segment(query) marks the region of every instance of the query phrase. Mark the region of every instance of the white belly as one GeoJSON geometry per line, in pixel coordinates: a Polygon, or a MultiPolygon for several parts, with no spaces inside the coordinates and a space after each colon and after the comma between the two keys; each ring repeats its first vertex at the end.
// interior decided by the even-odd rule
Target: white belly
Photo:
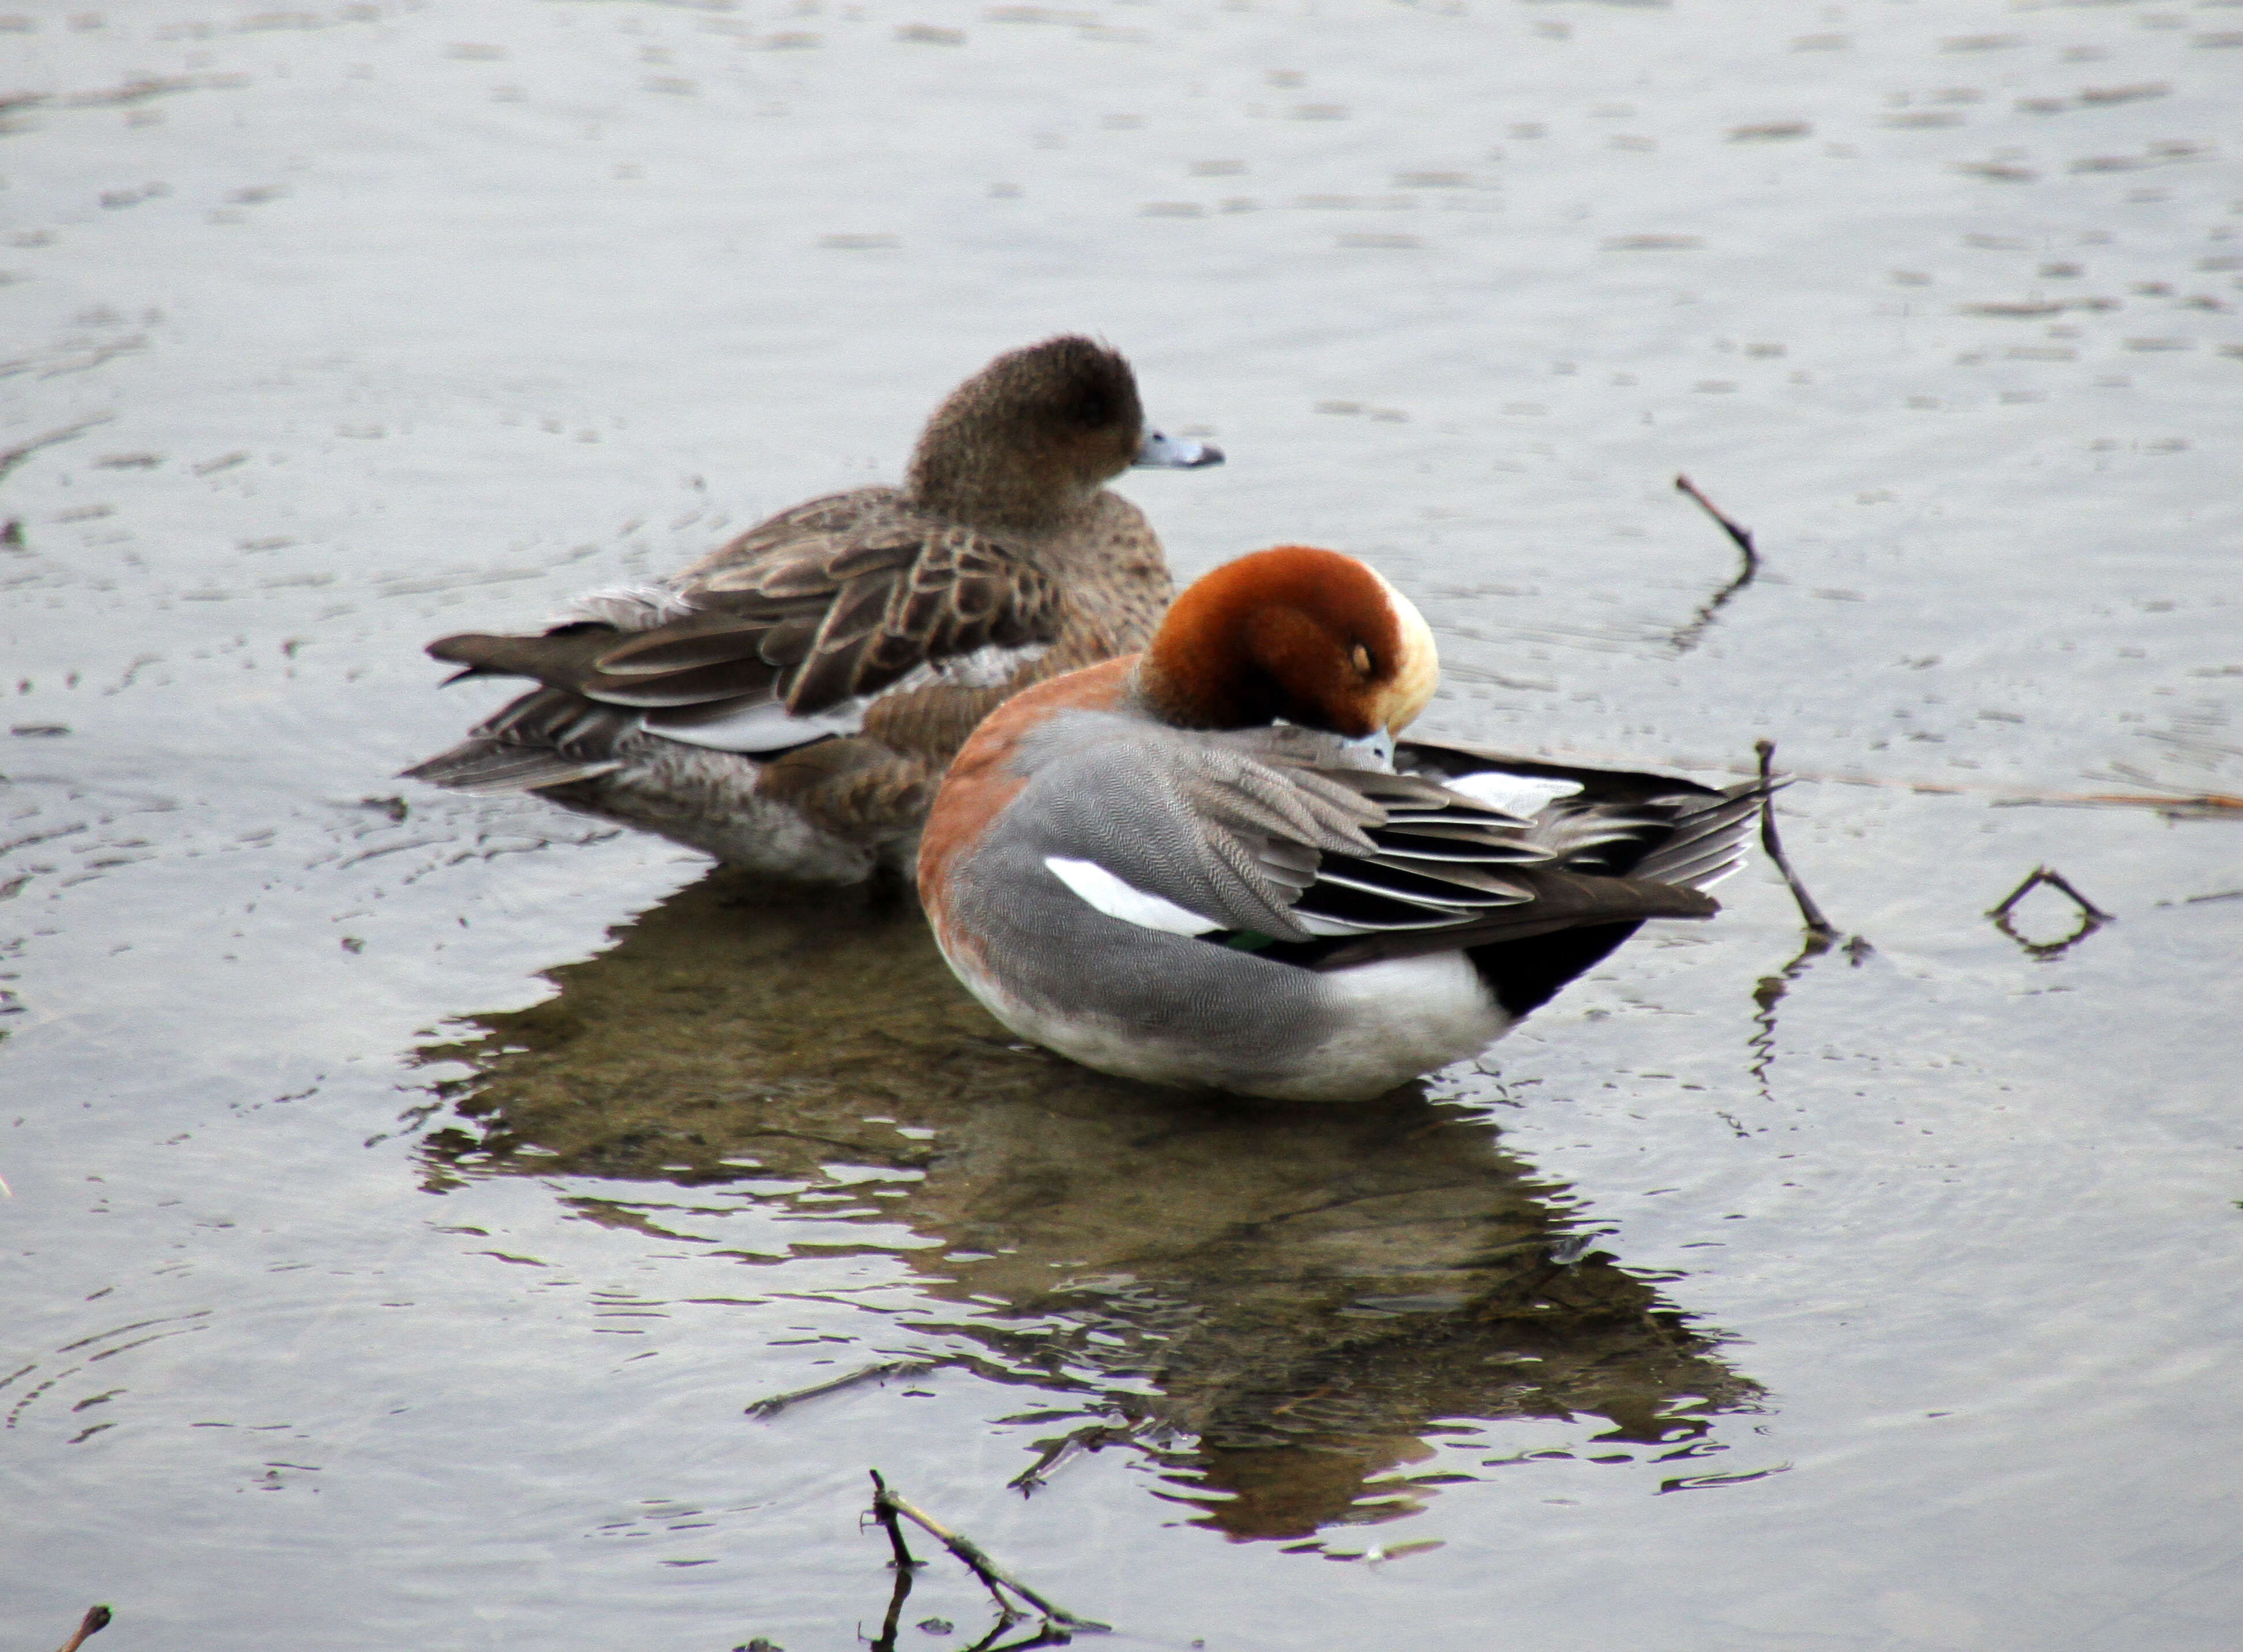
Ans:
{"type": "MultiPolygon", "coordinates": [[[[1316,977],[1316,1004],[1291,1036],[1272,1050],[1264,1040],[1182,1039],[1167,1029],[1134,1026],[1082,1007],[1026,1003],[957,957],[951,960],[961,980],[997,1018],[1016,1033],[1091,1068],[1141,1081],[1291,1100],[1350,1101],[1371,1099],[1423,1074],[1478,1053],[1513,1024],[1463,954],[1450,953],[1370,964],[1316,977]]],[[[1236,1024],[1259,1031],[1258,1005],[1244,1001],[1236,1006],[1236,1024]]]]}
{"type": "Polygon", "coordinates": [[[1247,1093],[1302,1100],[1368,1099],[1410,1079],[1477,1054],[1513,1024],[1463,953],[1450,952],[1364,965],[1320,976],[1330,1034],[1247,1093]]]}

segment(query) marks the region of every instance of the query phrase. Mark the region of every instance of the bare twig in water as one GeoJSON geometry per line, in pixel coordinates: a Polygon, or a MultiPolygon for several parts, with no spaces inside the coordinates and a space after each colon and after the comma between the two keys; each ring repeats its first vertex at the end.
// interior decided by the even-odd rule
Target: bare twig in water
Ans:
{"type": "Polygon", "coordinates": [[[874,1519],[882,1526],[891,1541],[892,1555],[892,1563],[899,1571],[907,1572],[924,1564],[911,1555],[901,1531],[897,1509],[883,1497],[878,1497],[872,1513],[874,1519]]]}
{"type": "Polygon", "coordinates": [[[1775,742],[1763,739],[1755,742],[1763,790],[1761,838],[1764,848],[1785,879],[1797,903],[1802,917],[1809,931],[1826,939],[1837,933],[1802,883],[1782,847],[1775,823],[1773,797],[1772,762],[1775,742]]]}
{"type": "Polygon", "coordinates": [[[1112,1626],[1072,1615],[1006,1572],[967,1536],[951,1531],[890,1489],[876,1469],[869,1472],[875,1487],[874,1515],[899,1515],[912,1521],[937,1539],[983,1582],[1004,1614],[1015,1618],[1020,1614],[1005,1597],[1007,1590],[1041,1613],[1050,1622],[1070,1629],[1108,1632],[1112,1626]]]}
{"type": "Polygon", "coordinates": [[[1750,533],[1733,521],[1717,507],[1684,475],[1678,475],[1675,481],[1677,490],[1684,493],[1701,507],[1728,535],[1741,551],[1748,572],[1756,570],[1759,559],[1750,533]]]}
{"type": "Polygon", "coordinates": [[[1007,1483],[1008,1489],[1019,1489],[1025,1497],[1047,1486],[1048,1474],[1070,1458],[1082,1453],[1098,1451],[1107,1445],[1124,1442],[1133,1438],[1135,1429],[1100,1424],[1083,1427],[1055,1440],[1040,1443],[1037,1459],[1029,1467],[1007,1483]]]}
{"type": "Polygon", "coordinates": [[[872,1652],[896,1652],[896,1638],[903,1607],[912,1590],[913,1570],[923,1563],[913,1557],[905,1542],[895,1511],[876,1501],[872,1516],[882,1525],[891,1541],[897,1578],[884,1619],[881,1635],[872,1646],[872,1652]]]}
{"type": "Polygon", "coordinates": [[[107,1605],[96,1605],[86,1611],[77,1628],[58,1649],[58,1652],[77,1652],[86,1640],[109,1625],[112,1617],[111,1610],[107,1605]]]}
{"type": "Polygon", "coordinates": [[[1695,612],[1691,621],[1675,632],[1671,641],[1678,653],[1687,652],[1697,644],[1720,609],[1755,579],[1761,561],[1748,530],[1742,528],[1723,514],[1684,475],[1676,476],[1675,487],[1695,501],[1727,534],[1741,553],[1741,563],[1736,574],[1695,612]]]}
{"type": "Polygon", "coordinates": [[[1072,1635],[1068,1629],[1051,1621],[1046,1621],[1034,1634],[1027,1638],[998,1645],[998,1639],[1011,1625],[1002,1621],[982,1639],[966,1652],[1029,1652],[1033,1649],[1071,1643],[1072,1635]]]}
{"type": "Polygon", "coordinates": [[[0,480],[3,478],[44,448],[73,439],[90,428],[109,421],[115,415],[104,413],[82,419],[76,423],[48,433],[12,448],[0,451],[0,480]]]}
{"type": "Polygon", "coordinates": [[[744,1407],[744,1414],[766,1420],[797,1404],[868,1382],[882,1381],[892,1376],[916,1376],[935,1368],[936,1361],[917,1360],[897,1360],[874,1365],[813,1386],[758,1400],[744,1407]]]}
{"type": "Polygon", "coordinates": [[[2243,817],[2243,796],[2213,793],[2163,795],[2123,793],[2069,794],[2052,793],[2004,796],[1995,800],[1998,806],[2125,806],[2154,808],[2174,816],[2243,817]]]}
{"type": "Polygon", "coordinates": [[[1986,914],[2002,931],[2035,958],[2057,957],[2113,919],[2115,915],[2099,910],[2061,874],[2047,865],[2036,868],[2009,895],[1986,914]],[[2079,925],[2071,935],[2057,942],[2042,943],[2031,940],[2014,927],[2010,918],[2014,907],[2034,888],[2045,884],[2060,891],[2075,903],[2079,912],[2079,925]]]}
{"type": "Polygon", "coordinates": [[[2098,908],[2062,875],[2051,867],[2044,865],[2034,870],[2017,887],[1985,915],[1990,917],[2004,917],[2023,897],[2035,887],[2044,884],[2056,888],[2072,900],[2085,915],[2099,923],[2112,921],[2114,916],[2098,908]]]}

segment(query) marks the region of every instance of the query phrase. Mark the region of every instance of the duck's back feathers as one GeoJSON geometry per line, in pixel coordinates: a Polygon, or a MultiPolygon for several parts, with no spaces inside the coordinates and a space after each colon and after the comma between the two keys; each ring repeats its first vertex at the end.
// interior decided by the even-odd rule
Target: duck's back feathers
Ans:
{"type": "MultiPolygon", "coordinates": [[[[1461,940],[1478,977],[1509,1015],[1523,1017],[1611,954],[1649,917],[1710,917],[1719,906],[1706,891],[1742,863],[1768,793],[1756,780],[1719,789],[1669,776],[1557,764],[1473,749],[1403,742],[1397,762],[1481,796],[1505,796],[1513,807],[1533,814],[1530,836],[1553,852],[1553,863],[1526,873],[1535,890],[1534,903],[1477,923],[1461,940]]],[[[1382,938],[1381,950],[1363,949],[1360,957],[1401,956],[1394,940],[1382,938]]],[[[1337,952],[1318,967],[1342,967],[1337,952]]]]}
{"type": "Polygon", "coordinates": [[[1741,865],[1766,793],[1757,781],[1719,789],[1675,777],[1640,772],[1576,767],[1471,747],[1403,742],[1396,752],[1397,766],[1534,818],[1534,838],[1572,870],[1623,875],[1705,890],[1741,865]]]}
{"type": "Polygon", "coordinates": [[[1084,709],[1048,718],[1020,741],[1016,767],[1029,786],[1008,816],[1029,855],[1096,866],[1102,876],[1053,870],[1094,905],[1093,886],[1137,891],[1182,917],[1165,927],[1319,973],[1435,953],[1465,951],[1572,930],[1713,916],[1719,905],[1703,890],[1739,863],[1763,796],[1756,782],[1724,791],[1656,776],[1574,769],[1458,749],[1404,742],[1386,769],[1357,743],[1289,724],[1206,734],[1127,715],[1084,709]]]}
{"type": "MultiPolygon", "coordinates": [[[[588,701],[637,713],[644,728],[693,744],[749,751],[777,749],[857,725],[783,725],[826,714],[920,676],[979,687],[1001,680],[1056,636],[1061,614],[1057,584],[1033,561],[972,530],[940,523],[885,489],[867,489],[800,507],[765,523],[636,608],[594,598],[599,612],[641,622],[636,628],[577,620],[537,636],[452,635],[430,645],[428,653],[480,675],[523,675],[588,701]]],[[[477,734],[499,734],[514,708],[477,734]]],[[[511,719],[518,736],[532,727],[511,719]]]]}
{"type": "Polygon", "coordinates": [[[1305,941],[1313,934],[1292,915],[1321,856],[1375,850],[1365,830],[1383,819],[1383,810],[1351,782],[1352,776],[1315,765],[1335,742],[1306,730],[1269,729],[1200,736],[1110,712],[1081,711],[1054,718],[1023,742],[1020,762],[1034,773],[1020,822],[1032,822],[1025,848],[1033,856],[1065,844],[1069,856],[1086,856],[1114,878],[1201,917],[1205,930],[1239,930],[1305,941]]]}

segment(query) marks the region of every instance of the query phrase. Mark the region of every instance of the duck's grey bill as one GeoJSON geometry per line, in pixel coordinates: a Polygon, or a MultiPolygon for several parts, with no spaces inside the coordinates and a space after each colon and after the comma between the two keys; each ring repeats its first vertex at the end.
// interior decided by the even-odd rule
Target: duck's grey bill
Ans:
{"type": "Polygon", "coordinates": [[[1342,739],[1340,742],[1343,747],[1357,755],[1370,759],[1375,767],[1392,771],[1396,742],[1391,732],[1382,729],[1363,736],[1342,739]]]}
{"type": "Polygon", "coordinates": [[[1147,431],[1133,464],[1135,467],[1200,467],[1224,463],[1224,453],[1212,444],[1167,436],[1158,431],[1147,431]]]}

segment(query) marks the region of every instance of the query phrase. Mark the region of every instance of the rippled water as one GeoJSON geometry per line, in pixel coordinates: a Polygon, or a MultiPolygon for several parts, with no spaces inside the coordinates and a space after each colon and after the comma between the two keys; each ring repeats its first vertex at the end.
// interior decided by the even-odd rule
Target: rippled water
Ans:
{"type": "MultiPolygon", "coordinates": [[[[894,1577],[861,1517],[872,1469],[1121,1643],[1172,1647],[2226,1649],[2240,1615],[2237,955],[2243,940],[2236,409],[2243,382],[2243,179],[2233,160],[2243,9],[2215,3],[1189,5],[372,4],[258,13],[150,2],[0,16],[0,1578],[11,1644],[48,1645],[101,1599],[118,1646],[853,1646],[879,1635],[894,1577]],[[1223,440],[1223,471],[1130,480],[1183,574],[1281,538],[1370,554],[1427,608],[1448,666],[1435,734],[1719,774],[1778,741],[1792,853],[1856,948],[1808,953],[1781,883],[1755,867],[1714,924],[1641,938],[1472,1068],[1375,1109],[1213,1105],[1136,1091],[1014,1046],[953,986],[910,912],[764,890],[551,809],[402,789],[387,777],[495,703],[419,657],[428,635],[534,621],[577,588],[678,565],[770,508],[895,473],[924,412],[989,353],[1062,328],[1099,331],[1132,355],[1156,420],[1223,440]],[[2044,888],[1997,926],[1987,910],[2044,863],[2115,919],[2091,926],[2044,888]],[[1680,471],[1757,534],[1758,577],[1671,483],[1680,471]]],[[[986,1595],[939,1551],[900,1612],[902,1645],[970,1646],[994,1622],[986,1595]]]]}

